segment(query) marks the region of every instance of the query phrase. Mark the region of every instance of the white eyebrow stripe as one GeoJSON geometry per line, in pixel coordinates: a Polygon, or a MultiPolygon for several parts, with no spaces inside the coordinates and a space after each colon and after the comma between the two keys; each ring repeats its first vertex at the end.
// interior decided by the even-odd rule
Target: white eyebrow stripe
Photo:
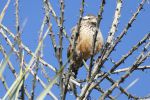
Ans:
{"type": "Polygon", "coordinates": [[[82,18],[84,19],[88,19],[90,17],[86,16],[84,17],[82,18]]]}

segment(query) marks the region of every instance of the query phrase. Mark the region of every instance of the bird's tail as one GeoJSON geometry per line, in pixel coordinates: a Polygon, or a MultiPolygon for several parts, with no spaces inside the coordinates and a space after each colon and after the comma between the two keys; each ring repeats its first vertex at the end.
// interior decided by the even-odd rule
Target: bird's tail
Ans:
{"type": "MultiPolygon", "coordinates": [[[[69,84],[72,92],[73,92],[76,97],[78,96],[77,91],[76,85],[74,83],[70,82],[69,84]]],[[[76,80],[78,72],[78,70],[74,69],[73,68],[71,74],[70,78],[73,78],[71,79],[76,80]]]]}
{"type": "MultiPolygon", "coordinates": [[[[71,67],[71,77],[69,77],[75,80],[77,79],[77,77],[79,68],[83,65],[82,60],[79,61],[75,61],[70,67],[71,67]]],[[[77,94],[77,89],[75,84],[71,82],[70,83],[71,90],[77,98],[78,95],[77,94]]]]}

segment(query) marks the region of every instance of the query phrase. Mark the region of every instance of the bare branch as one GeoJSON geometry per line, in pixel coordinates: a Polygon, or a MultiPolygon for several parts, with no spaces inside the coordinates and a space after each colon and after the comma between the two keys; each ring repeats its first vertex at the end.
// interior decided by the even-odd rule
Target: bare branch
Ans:
{"type": "MultiPolygon", "coordinates": [[[[51,69],[55,72],[56,72],[56,69],[51,65],[46,62],[41,58],[39,58],[39,61],[45,66],[51,69]]],[[[0,24],[0,27],[3,29],[11,36],[15,39],[15,37],[13,33],[6,27],[4,25],[0,24]]],[[[23,49],[29,53],[27,54],[29,54],[36,58],[36,57],[32,51],[26,46],[22,43],[21,44],[23,49]]],[[[16,54],[17,52],[17,51],[13,46],[8,37],[4,34],[2,34],[8,43],[8,46],[9,44],[12,49],[13,47],[13,50],[16,54]]]]}
{"type": "Polygon", "coordinates": [[[119,21],[119,20],[121,13],[122,4],[122,0],[117,0],[117,4],[115,13],[113,22],[110,30],[109,35],[107,39],[107,43],[109,44],[114,43],[111,41],[113,41],[116,30],[117,32],[117,28],[119,21]]]}
{"type": "MultiPolygon", "coordinates": [[[[118,74],[119,73],[128,71],[130,67],[126,68],[120,69],[114,71],[112,74],[118,74]]],[[[146,66],[140,66],[136,69],[134,70],[139,70],[143,71],[147,69],[150,69],[150,66],[148,65],[144,65],[146,66]]]]}
{"type": "Polygon", "coordinates": [[[93,63],[93,59],[95,52],[94,54],[95,50],[95,46],[98,32],[101,20],[102,20],[102,15],[104,11],[105,0],[102,0],[102,1],[99,12],[98,13],[97,23],[96,27],[96,31],[94,35],[93,36],[93,45],[92,43],[93,47],[92,45],[93,49],[92,47],[92,53],[90,61],[89,71],[88,76],[88,80],[89,80],[91,76],[91,72],[93,63]]]}
{"type": "MultiPolygon", "coordinates": [[[[70,54],[70,59],[72,59],[73,58],[75,54],[75,50],[77,43],[77,39],[79,35],[80,27],[82,26],[80,26],[84,11],[84,8],[85,0],[82,0],[81,5],[82,3],[80,10],[80,14],[79,19],[77,25],[77,30],[75,34],[75,38],[74,39],[71,43],[72,46],[71,51],[73,51],[71,55],[70,54]]],[[[73,64],[73,62],[70,62],[70,66],[67,77],[65,84],[63,93],[62,98],[62,100],[64,100],[66,96],[68,84],[70,79],[71,73],[71,69],[73,68],[71,68],[73,64]]],[[[75,93],[74,93],[75,95],[77,94],[75,93]]]]}
{"type": "Polygon", "coordinates": [[[150,52],[147,53],[147,54],[143,56],[143,54],[140,54],[138,57],[138,58],[133,65],[133,67],[132,65],[128,71],[127,71],[125,75],[124,75],[116,82],[112,85],[110,89],[105,92],[101,97],[101,99],[103,99],[112,92],[115,88],[116,87],[121,83],[125,81],[126,78],[127,80],[127,78],[139,65],[143,63],[143,61],[144,61],[150,56],[150,52]]]}
{"type": "MultiPolygon", "coordinates": [[[[91,85],[92,79],[91,77],[89,81],[86,85],[85,83],[85,85],[82,89],[80,95],[81,96],[77,98],[77,100],[85,98],[88,98],[86,97],[85,96],[87,89],[88,91],[89,85],[90,83],[91,85]]],[[[96,21],[100,22],[98,24],[100,24],[101,17],[104,9],[105,1],[106,0],[102,0],[101,5],[99,9],[98,16],[98,20],[96,21]]],[[[93,60],[93,59],[91,56],[91,64],[93,60]]],[[[99,26],[100,25],[97,25],[97,31],[99,27],[99,26]]],[[[95,69],[97,69],[96,67],[95,69]]],[[[94,42],[94,44],[95,44],[95,43],[94,42]]],[[[91,69],[92,69],[92,68],[91,67],[91,69]]],[[[89,70],[90,72],[90,69],[89,70]]],[[[89,74],[90,74],[90,73],[89,72],[89,74]]],[[[92,76],[93,76],[93,75],[92,74],[92,76]]]]}
{"type": "Polygon", "coordinates": [[[7,9],[9,5],[11,0],[8,0],[0,15],[0,25],[5,15],[7,9]]]}

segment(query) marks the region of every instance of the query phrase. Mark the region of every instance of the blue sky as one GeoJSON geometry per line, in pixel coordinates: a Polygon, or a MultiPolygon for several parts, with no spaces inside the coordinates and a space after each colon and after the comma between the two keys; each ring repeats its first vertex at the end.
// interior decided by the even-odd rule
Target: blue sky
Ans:
{"type": "MultiPolygon", "coordinates": [[[[26,22],[22,35],[22,39],[23,43],[27,46],[34,52],[36,48],[38,43],[38,37],[40,29],[44,15],[44,12],[42,0],[20,0],[19,2],[20,6],[19,7],[20,23],[21,27],[26,22]]],[[[111,58],[115,61],[117,61],[125,54],[141,39],[150,31],[150,4],[146,3],[143,9],[138,16],[132,26],[128,31],[126,36],[122,40],[117,47],[115,51],[111,54],[111,58]]],[[[149,82],[150,84],[150,71],[148,70],[143,72],[141,71],[136,71],[120,86],[127,87],[135,78],[140,80],[132,87],[128,91],[133,94],[138,96],[142,96],[147,95],[150,91],[149,82]]],[[[77,22],[79,17],[79,13],[80,5],[81,0],[65,0],[65,21],[64,23],[66,31],[70,36],[71,29],[77,22]]],[[[121,17],[119,23],[118,30],[115,35],[118,36],[124,28],[128,22],[132,15],[136,10],[141,0],[127,0],[123,1],[123,5],[121,13],[121,17]]],[[[103,15],[103,18],[100,25],[100,28],[103,34],[105,41],[111,26],[116,5],[116,0],[108,0],[106,3],[103,15]]],[[[49,35],[44,42],[44,54],[43,59],[57,68],[59,68],[57,60],[55,57],[50,38],[49,39],[49,35]]],[[[14,4],[15,0],[12,0],[7,11],[2,23],[10,29],[15,34],[15,8],[14,4]]],[[[100,2],[102,0],[86,0],[84,15],[91,14],[95,15],[98,13],[100,2]]],[[[123,68],[131,66],[135,60],[142,49],[143,48],[139,48],[133,55],[133,56],[127,59],[125,64],[122,65],[118,68],[123,68]]],[[[6,79],[9,87],[14,80],[14,78],[10,72],[8,68],[6,68],[4,75],[6,79]]],[[[58,17],[60,12],[59,9],[59,0],[51,0],[52,5],[58,17]]],[[[63,54],[63,61],[65,62],[67,58],[66,54],[68,45],[68,41],[64,37],[64,41],[63,45],[64,49],[63,54]]],[[[19,73],[19,66],[16,60],[18,61],[15,55],[13,54],[10,58],[15,68],[19,73]]],[[[6,45],[5,41],[0,34],[0,41],[5,48],[8,53],[10,50],[10,46],[6,45]]],[[[52,17],[53,30],[56,35],[59,31],[59,30],[53,18],[52,17]]],[[[79,72],[78,78],[82,78],[86,75],[84,67],[79,72]]],[[[56,85],[52,90],[56,96],[60,96],[58,90],[59,89],[56,85]]],[[[104,90],[108,89],[110,85],[108,81],[104,81],[102,84],[103,87],[105,87],[104,90]]],[[[0,11],[1,12],[7,0],[0,0],[0,11]]],[[[0,92],[0,97],[4,96],[5,90],[0,82],[0,89],[2,89],[0,92]]],[[[105,65],[108,68],[104,68],[104,70],[109,70],[113,64],[108,61],[105,65]]],[[[99,93],[93,90],[92,97],[93,99],[99,97],[99,93]]],[[[51,79],[53,74],[53,72],[47,68],[45,68],[51,79]]],[[[28,63],[31,57],[25,52],[25,57],[26,57],[25,61],[28,63]]],[[[38,83],[38,88],[36,89],[37,97],[42,89],[38,83]]],[[[30,75],[26,83],[28,84],[32,84],[32,76],[30,75]]],[[[45,82],[47,82],[43,76],[41,69],[38,74],[43,80],[45,82]]],[[[123,73],[111,76],[114,79],[119,79],[120,75],[124,75],[122,74],[123,73]]],[[[120,100],[127,99],[126,95],[122,95],[117,99],[120,100]]],[[[142,65],[149,65],[149,59],[142,65]]],[[[27,89],[31,90],[31,85],[27,85],[27,89]]],[[[67,95],[67,99],[73,98],[71,95],[67,95]]],[[[0,52],[0,61],[3,58],[0,52]]],[[[114,93],[119,91],[117,88],[114,93]]],[[[11,38],[12,42],[14,40],[11,38]]]]}

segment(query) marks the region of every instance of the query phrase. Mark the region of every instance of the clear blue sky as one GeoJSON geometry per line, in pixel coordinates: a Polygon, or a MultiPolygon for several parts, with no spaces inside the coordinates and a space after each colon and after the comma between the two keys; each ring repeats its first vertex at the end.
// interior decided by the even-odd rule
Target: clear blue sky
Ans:
{"type": "MultiPolygon", "coordinates": [[[[26,24],[23,30],[22,36],[22,40],[25,45],[29,47],[34,52],[38,43],[38,37],[40,29],[44,15],[44,12],[42,0],[20,0],[19,2],[20,6],[19,7],[20,23],[21,27],[26,20],[26,24]]],[[[111,55],[111,58],[115,61],[117,61],[125,54],[130,50],[132,46],[136,44],[139,40],[143,38],[146,33],[150,32],[150,4],[146,3],[143,10],[141,11],[136,20],[132,25],[127,34],[119,44],[116,49],[111,55]]],[[[147,95],[150,91],[150,86],[149,88],[150,80],[150,71],[148,70],[143,72],[141,71],[136,71],[120,86],[126,87],[134,80],[138,78],[139,80],[135,85],[128,90],[131,93],[138,96],[142,96],[147,95]]],[[[77,22],[79,17],[79,13],[80,5],[81,0],[65,0],[65,21],[64,23],[66,31],[70,36],[71,29],[77,22]]],[[[123,5],[121,13],[121,17],[119,23],[118,32],[117,30],[116,36],[118,36],[121,32],[133,14],[136,10],[141,0],[123,0],[123,5]]],[[[116,0],[107,0],[104,11],[102,21],[100,25],[101,30],[105,39],[106,40],[112,22],[115,9],[116,5],[116,0]]],[[[12,0],[7,11],[2,23],[10,29],[15,34],[15,8],[14,4],[15,0],[12,0]]],[[[53,50],[49,36],[48,36],[44,42],[44,59],[49,63],[59,69],[53,50]]],[[[100,1],[102,0],[86,0],[84,15],[88,14],[92,14],[96,15],[99,9],[100,1]]],[[[123,68],[131,66],[142,49],[142,48],[135,52],[133,56],[127,59],[125,64],[121,65],[120,68],[123,68]]],[[[4,76],[6,79],[9,87],[14,80],[14,78],[10,72],[10,71],[7,67],[4,74],[4,76]]],[[[52,5],[58,17],[60,12],[59,4],[58,0],[51,0],[52,5]]],[[[14,54],[10,58],[18,73],[19,71],[19,66],[16,60],[19,61],[14,54]]],[[[63,57],[63,61],[66,61],[67,57],[66,56],[66,51],[68,46],[68,42],[64,37],[64,41],[63,46],[64,46],[63,57]]],[[[8,53],[10,51],[10,47],[6,45],[6,44],[2,36],[0,34],[0,41],[5,48],[8,53]]],[[[31,90],[32,76],[30,75],[27,81],[27,89],[31,90]]],[[[0,97],[2,97],[6,92],[1,82],[0,83],[0,97]]],[[[56,33],[60,32],[54,20],[52,18],[53,26],[53,31],[56,33]]],[[[83,78],[86,75],[84,67],[79,72],[79,78],[83,78]]],[[[93,91],[91,98],[96,100],[99,96],[99,92],[93,91]]],[[[110,85],[108,81],[105,81],[101,83],[106,91],[110,85]]],[[[56,85],[52,90],[56,96],[60,96],[58,89],[59,89],[56,85]]],[[[0,0],[0,11],[1,12],[7,0],[0,0]]],[[[111,69],[112,63],[109,62],[104,65],[108,67],[104,69],[105,71],[111,69]]],[[[54,74],[51,70],[46,68],[46,70],[51,79],[54,74]]],[[[36,96],[38,96],[42,89],[40,85],[36,89],[36,96]]],[[[117,100],[123,100],[127,99],[126,95],[121,95],[117,100]]],[[[25,51],[25,56],[26,58],[25,60],[28,64],[30,58],[25,51]]],[[[113,79],[119,79],[121,74],[116,75],[112,75],[113,79]]],[[[150,58],[142,65],[150,65],[150,58]]],[[[67,95],[67,100],[73,98],[71,94],[67,95]]],[[[42,81],[47,82],[42,76],[41,69],[38,74],[45,80],[42,81]]],[[[3,58],[0,52],[0,61],[3,58]]],[[[113,94],[119,91],[117,88],[113,94]]],[[[11,38],[12,42],[14,40],[11,38]]],[[[48,99],[49,97],[45,98],[48,99]]]]}

